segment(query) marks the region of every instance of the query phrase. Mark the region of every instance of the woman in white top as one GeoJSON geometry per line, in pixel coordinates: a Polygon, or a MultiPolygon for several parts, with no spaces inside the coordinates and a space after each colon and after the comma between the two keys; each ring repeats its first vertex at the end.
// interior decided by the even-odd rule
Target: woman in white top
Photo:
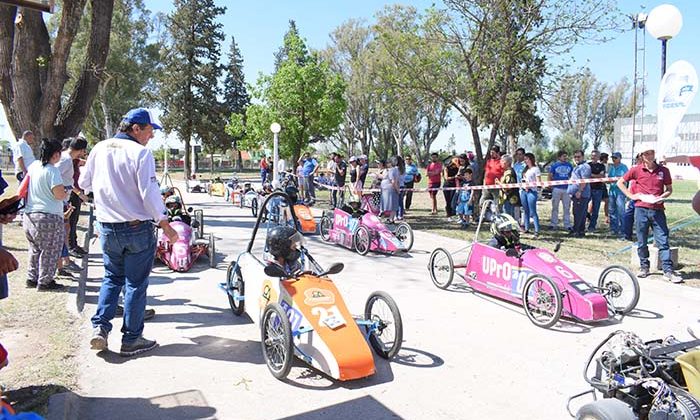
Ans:
{"type": "MultiPolygon", "coordinates": [[[[529,234],[530,224],[530,218],[532,218],[534,225],[534,238],[538,238],[540,227],[536,206],[538,197],[538,192],[536,187],[526,187],[521,189],[521,200],[524,213],[524,224],[525,232],[529,234]]],[[[539,181],[540,170],[536,163],[534,154],[526,152],[525,157],[526,168],[523,174],[522,181],[527,183],[539,181]]]]}
{"type": "Polygon", "coordinates": [[[29,266],[27,272],[27,286],[35,287],[39,290],[59,290],[66,287],[55,282],[54,277],[57,264],[65,238],[63,202],[67,195],[59,169],[54,166],[60,159],[62,146],[58,140],[43,139],[41,144],[40,161],[35,161],[28,170],[29,182],[28,194],[23,219],[23,226],[28,242],[29,266]]]}

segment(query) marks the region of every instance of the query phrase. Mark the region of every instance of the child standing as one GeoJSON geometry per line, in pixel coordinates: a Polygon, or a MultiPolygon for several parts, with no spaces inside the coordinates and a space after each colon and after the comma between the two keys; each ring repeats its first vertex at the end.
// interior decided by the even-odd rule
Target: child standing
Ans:
{"type": "MultiPolygon", "coordinates": [[[[459,190],[459,200],[456,209],[456,214],[460,217],[461,227],[466,229],[470,224],[470,217],[473,213],[473,209],[472,190],[468,189],[459,190]]],[[[467,187],[473,185],[473,171],[469,168],[465,168],[461,185],[463,187],[467,187]]]]}

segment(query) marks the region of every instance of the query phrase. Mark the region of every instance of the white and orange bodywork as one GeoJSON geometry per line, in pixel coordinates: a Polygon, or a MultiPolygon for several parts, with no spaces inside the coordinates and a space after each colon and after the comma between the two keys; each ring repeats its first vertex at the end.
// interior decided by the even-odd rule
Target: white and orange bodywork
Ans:
{"type": "Polygon", "coordinates": [[[303,275],[297,279],[283,280],[268,277],[264,272],[265,264],[250,253],[245,252],[238,258],[238,265],[245,280],[245,310],[253,321],[259,325],[264,310],[267,304],[278,302],[286,312],[291,325],[295,355],[332,378],[343,381],[363,378],[375,374],[375,369],[373,355],[363,333],[350,313],[333,281],[326,277],[319,277],[312,275],[303,275]]]}
{"type": "Polygon", "coordinates": [[[309,207],[303,204],[296,204],[293,206],[293,210],[296,215],[298,222],[299,226],[299,230],[303,233],[316,233],[317,228],[316,226],[316,222],[313,216],[309,207]]]}

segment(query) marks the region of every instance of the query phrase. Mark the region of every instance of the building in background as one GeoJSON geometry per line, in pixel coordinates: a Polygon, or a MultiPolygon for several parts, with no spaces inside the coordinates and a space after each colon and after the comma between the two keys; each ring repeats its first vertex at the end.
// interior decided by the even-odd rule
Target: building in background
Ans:
{"type": "MultiPolygon", "coordinates": [[[[671,156],[680,155],[700,155],[700,114],[689,114],[684,116],[677,130],[678,139],[670,153],[671,156]]],[[[614,137],[614,150],[622,153],[624,163],[629,164],[633,159],[632,140],[632,118],[619,118],[615,120],[614,137]]],[[[642,120],[639,116],[636,122],[634,148],[638,150],[649,149],[657,149],[657,118],[653,116],[645,116],[642,120]]],[[[685,163],[668,163],[667,165],[672,175],[676,179],[700,180],[700,171],[692,165],[685,163]]]]}

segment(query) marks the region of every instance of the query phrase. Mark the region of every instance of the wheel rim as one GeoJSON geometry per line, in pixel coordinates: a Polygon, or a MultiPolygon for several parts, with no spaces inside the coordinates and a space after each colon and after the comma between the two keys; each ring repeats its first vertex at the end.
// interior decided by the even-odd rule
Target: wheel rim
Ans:
{"type": "Polygon", "coordinates": [[[369,237],[368,232],[364,229],[359,229],[357,232],[356,247],[358,251],[358,252],[362,253],[366,252],[369,248],[369,237]]]}
{"type": "Polygon", "coordinates": [[[531,319],[537,324],[545,325],[554,319],[559,310],[557,300],[555,294],[550,284],[545,280],[541,278],[537,278],[528,285],[526,293],[526,300],[524,304],[531,319]]]}
{"type": "Polygon", "coordinates": [[[439,286],[444,286],[449,282],[452,269],[449,259],[449,255],[443,250],[438,250],[431,255],[430,266],[430,271],[433,281],[439,286]]]}
{"type": "Polygon", "coordinates": [[[635,294],[633,281],[626,272],[621,269],[612,268],[604,277],[601,287],[606,289],[606,294],[612,306],[619,310],[624,309],[634,301],[635,294]]]}
{"type": "Polygon", "coordinates": [[[398,226],[395,232],[395,236],[402,242],[406,242],[407,239],[409,234],[408,229],[405,225],[402,225],[398,226]]]}
{"type": "Polygon", "coordinates": [[[370,321],[378,323],[378,328],[372,331],[372,333],[387,353],[396,343],[396,330],[394,317],[390,307],[383,299],[376,298],[371,302],[370,321]]]}
{"type": "Polygon", "coordinates": [[[265,352],[268,364],[273,371],[281,371],[284,367],[287,356],[287,347],[282,323],[276,311],[269,311],[265,320],[265,331],[264,344],[265,352]]]}

